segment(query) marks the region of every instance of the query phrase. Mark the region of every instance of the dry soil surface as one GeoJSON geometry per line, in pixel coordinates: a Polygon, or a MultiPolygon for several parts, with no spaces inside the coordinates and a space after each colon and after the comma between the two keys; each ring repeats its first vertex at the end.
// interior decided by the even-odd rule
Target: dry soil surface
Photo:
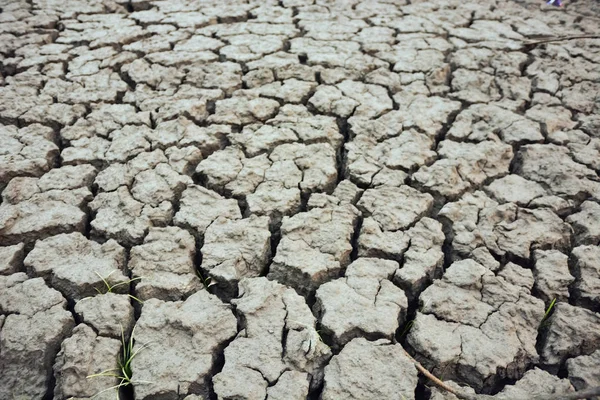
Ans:
{"type": "Polygon", "coordinates": [[[600,384],[600,39],[590,38],[534,43],[555,37],[600,35],[600,3],[595,0],[566,0],[562,9],[537,0],[363,0],[0,0],[0,400],[115,399],[114,384],[125,383],[120,398],[141,400],[212,399],[235,400],[453,399],[419,375],[404,350],[441,378],[472,391],[512,399],[538,393],[568,392],[600,384]],[[128,379],[111,378],[123,350],[122,335],[135,341],[128,379]]]}

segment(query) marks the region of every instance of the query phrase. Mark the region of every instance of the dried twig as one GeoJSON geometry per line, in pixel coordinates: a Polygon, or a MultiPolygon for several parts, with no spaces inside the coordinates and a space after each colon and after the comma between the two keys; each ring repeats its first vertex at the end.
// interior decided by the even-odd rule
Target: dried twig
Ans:
{"type": "MultiPolygon", "coordinates": [[[[409,359],[422,374],[434,383],[438,387],[448,392],[453,394],[458,398],[464,400],[498,400],[502,397],[488,396],[490,395],[473,394],[467,393],[459,389],[453,388],[438,378],[429,371],[421,364],[412,357],[405,350],[404,352],[409,359]]],[[[517,398],[511,397],[511,400],[577,400],[581,399],[592,398],[596,396],[600,396],[600,386],[580,391],[560,394],[547,394],[524,398],[517,398]]]]}
{"type": "Polygon", "coordinates": [[[573,36],[568,36],[554,37],[546,39],[535,41],[525,41],[524,44],[526,46],[532,46],[540,44],[550,43],[555,42],[572,40],[583,39],[600,39],[600,35],[577,35],[573,36]]]}

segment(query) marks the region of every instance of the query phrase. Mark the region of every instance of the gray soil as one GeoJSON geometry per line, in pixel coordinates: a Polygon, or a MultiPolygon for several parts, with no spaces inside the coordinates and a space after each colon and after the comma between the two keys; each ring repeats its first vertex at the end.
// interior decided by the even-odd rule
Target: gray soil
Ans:
{"type": "Polygon", "coordinates": [[[562,8],[544,4],[544,0],[231,0],[0,0],[0,400],[114,400],[118,383],[123,400],[397,400],[456,399],[421,376],[407,353],[450,385],[503,400],[600,387],[600,10],[598,0],[565,0],[562,8]],[[117,367],[124,340],[133,343],[130,380],[122,381],[103,372],[117,367]],[[554,37],[595,36],[541,43],[554,37]]]}

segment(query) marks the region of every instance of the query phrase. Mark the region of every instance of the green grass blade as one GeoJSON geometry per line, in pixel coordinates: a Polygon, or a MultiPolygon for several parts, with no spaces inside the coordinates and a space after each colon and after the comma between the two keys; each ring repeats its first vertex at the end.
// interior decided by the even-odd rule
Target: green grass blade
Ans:
{"type": "Polygon", "coordinates": [[[141,304],[144,304],[144,302],[138,298],[130,294],[128,294],[129,297],[141,304]]]}
{"type": "Polygon", "coordinates": [[[546,319],[548,319],[547,318],[552,310],[556,302],[556,298],[554,298],[551,302],[545,313],[544,317],[542,321],[546,319]]]}
{"type": "Polygon", "coordinates": [[[99,376],[109,372],[116,371],[120,370],[117,368],[111,368],[113,369],[108,369],[95,374],[89,375],[88,378],[90,377],[99,376]]]}
{"type": "MultiPolygon", "coordinates": [[[[107,293],[111,292],[111,288],[109,284],[105,278],[100,275],[97,271],[94,271],[95,274],[102,280],[106,287],[107,291],[107,293]]],[[[100,294],[102,294],[98,289],[97,289],[100,294]]],[[[106,277],[108,278],[110,275],[110,274],[106,277]]],[[[111,273],[112,275],[112,272],[111,273]]]]}

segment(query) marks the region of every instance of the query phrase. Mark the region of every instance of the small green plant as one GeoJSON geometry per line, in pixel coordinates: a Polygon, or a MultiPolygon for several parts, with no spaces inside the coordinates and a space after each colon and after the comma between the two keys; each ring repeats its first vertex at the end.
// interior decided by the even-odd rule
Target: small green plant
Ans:
{"type": "MultiPolygon", "coordinates": [[[[124,285],[128,285],[132,282],[137,281],[143,278],[139,277],[134,278],[111,285],[107,280],[113,273],[118,270],[112,270],[106,278],[102,277],[99,273],[95,271],[96,275],[102,280],[105,286],[105,291],[103,292],[97,288],[94,289],[100,294],[112,293],[115,288],[124,285]]],[[[130,294],[126,294],[131,298],[143,305],[143,301],[136,297],[130,294]]]]}
{"type": "Polygon", "coordinates": [[[99,377],[114,377],[118,382],[118,384],[105,389],[96,394],[91,398],[94,398],[107,391],[115,389],[117,400],[120,400],[119,392],[121,388],[137,383],[152,383],[145,381],[136,381],[132,380],[132,374],[131,363],[137,354],[149,345],[149,342],[143,345],[135,351],[133,350],[134,346],[134,338],[135,326],[131,333],[129,340],[126,340],[124,332],[122,328],[122,336],[121,340],[122,346],[122,350],[117,359],[117,368],[107,370],[87,376],[88,379],[99,377]]]}
{"type": "Polygon", "coordinates": [[[197,269],[196,270],[196,274],[202,283],[205,289],[207,289],[214,285],[218,284],[217,283],[213,281],[211,277],[210,276],[204,277],[201,272],[197,269]]]}
{"type": "Polygon", "coordinates": [[[543,328],[548,326],[549,324],[548,318],[553,309],[554,306],[556,302],[556,298],[553,298],[553,299],[550,304],[546,310],[545,314],[541,322],[540,323],[540,328],[543,328]]]}

